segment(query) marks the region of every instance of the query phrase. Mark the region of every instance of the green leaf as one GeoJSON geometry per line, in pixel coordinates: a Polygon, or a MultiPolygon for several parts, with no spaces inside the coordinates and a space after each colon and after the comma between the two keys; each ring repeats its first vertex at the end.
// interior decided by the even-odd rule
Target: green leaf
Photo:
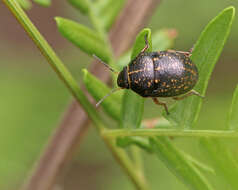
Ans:
{"type": "Polygon", "coordinates": [[[123,95],[122,112],[121,127],[124,128],[139,128],[141,123],[142,118],[144,109],[144,98],[138,95],[132,91],[130,90],[125,90],[124,97],[123,95]]]}
{"type": "Polygon", "coordinates": [[[21,7],[25,9],[26,10],[28,10],[32,7],[32,3],[28,0],[17,0],[17,1],[21,7]]]}
{"type": "Polygon", "coordinates": [[[215,170],[215,172],[218,176],[222,176],[222,179],[226,180],[227,184],[229,185],[229,189],[233,190],[237,190],[238,189],[238,185],[237,181],[238,177],[238,166],[234,157],[229,149],[229,147],[225,145],[225,143],[220,140],[211,138],[202,138],[201,140],[202,150],[204,150],[206,154],[207,152],[206,158],[209,159],[212,165],[215,170]]]}
{"type": "Polygon", "coordinates": [[[183,154],[187,160],[191,162],[195,166],[199,169],[203,171],[208,172],[214,175],[215,175],[215,173],[214,169],[207,165],[201,162],[190,155],[184,152],[183,153],[183,154]]]}
{"type": "Polygon", "coordinates": [[[34,2],[39,4],[39,5],[47,7],[51,5],[51,0],[34,0],[34,2]]]}
{"type": "Polygon", "coordinates": [[[87,14],[88,14],[89,10],[89,7],[88,0],[68,0],[68,2],[76,8],[80,10],[82,12],[80,13],[87,14]]]}
{"type": "Polygon", "coordinates": [[[182,181],[188,187],[193,190],[211,190],[213,189],[209,183],[207,181],[204,175],[193,165],[191,161],[187,160],[185,156],[174,146],[168,138],[164,137],[158,137],[156,138],[150,138],[151,147],[152,147],[154,151],[157,155],[160,160],[164,162],[164,163],[172,173],[182,181]]]}
{"type": "MultiPolygon", "coordinates": [[[[122,112],[121,128],[139,128],[140,126],[143,114],[144,106],[144,98],[138,95],[131,90],[126,90],[123,97],[122,112]]],[[[135,43],[133,47],[132,55],[131,56],[131,60],[133,60],[141,51],[145,46],[145,37],[147,34],[147,38],[149,43],[149,50],[153,49],[152,48],[151,39],[151,33],[150,29],[145,28],[147,29],[144,29],[137,35],[135,43]]]]}
{"type": "MultiPolygon", "coordinates": [[[[174,40],[176,36],[176,31],[173,29],[161,29],[163,30],[159,30],[152,34],[153,50],[154,51],[158,51],[158,50],[162,51],[171,48],[174,42],[174,40]]],[[[117,63],[117,65],[120,70],[130,62],[130,57],[132,49],[122,56],[120,58],[117,63]]]]}
{"type": "Polygon", "coordinates": [[[104,1],[98,1],[95,6],[98,8],[98,15],[102,21],[103,24],[105,29],[108,30],[109,30],[124,5],[126,1],[124,0],[106,0],[104,1]]]}
{"type": "Polygon", "coordinates": [[[238,84],[233,95],[232,102],[230,110],[228,117],[228,128],[232,130],[237,130],[238,128],[238,84]]]}
{"type": "MultiPolygon", "coordinates": [[[[107,94],[111,91],[111,89],[107,87],[104,83],[99,80],[85,69],[83,69],[83,73],[84,75],[83,80],[86,87],[88,91],[93,97],[96,101],[99,101],[100,100],[107,94]]],[[[106,113],[110,116],[117,121],[120,121],[121,106],[122,96],[122,92],[115,92],[109,96],[100,104],[106,113]]]]}
{"type": "MultiPolygon", "coordinates": [[[[230,32],[231,27],[233,20],[235,11],[234,7],[229,7],[225,9],[206,26],[199,39],[195,45],[191,58],[193,62],[197,65],[200,74],[198,83],[195,87],[195,90],[199,92],[203,95],[205,95],[206,90],[210,76],[215,65],[218,59],[223,47],[230,32]]],[[[178,102],[170,110],[170,115],[163,114],[169,121],[178,126],[188,128],[193,127],[197,120],[201,107],[202,103],[202,99],[197,96],[192,96],[178,102]]]]}
{"type": "Polygon", "coordinates": [[[107,46],[104,42],[99,36],[96,31],[94,31],[88,28],[87,27],[75,22],[64,18],[59,17],[55,17],[56,20],[58,28],[62,35],[71,42],[85,52],[90,55],[94,54],[101,58],[104,62],[109,62],[110,56],[109,49],[108,51],[107,46]]]}
{"type": "Polygon", "coordinates": [[[116,0],[118,1],[110,0],[104,0],[92,2],[88,0],[68,0],[72,5],[81,11],[81,13],[86,14],[89,16],[95,28],[98,29],[109,30],[111,26],[114,22],[116,18],[123,6],[125,2],[125,0],[116,0]]]}

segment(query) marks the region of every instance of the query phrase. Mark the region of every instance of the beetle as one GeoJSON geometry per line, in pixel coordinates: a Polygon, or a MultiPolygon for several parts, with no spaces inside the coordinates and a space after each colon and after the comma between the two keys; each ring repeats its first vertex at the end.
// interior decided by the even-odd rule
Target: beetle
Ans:
{"type": "MultiPolygon", "coordinates": [[[[145,46],[137,56],[126,66],[122,70],[118,75],[117,80],[117,84],[119,88],[112,90],[114,91],[120,89],[130,89],[138,94],[143,97],[148,97],[152,98],[155,104],[163,106],[167,114],[169,114],[168,109],[166,103],[162,102],[157,99],[159,97],[171,97],[175,100],[181,100],[188,96],[195,95],[202,97],[199,93],[194,90],[193,89],[197,82],[199,77],[198,69],[197,68],[190,58],[192,51],[187,52],[172,50],[152,52],[145,52],[149,47],[147,36],[145,36],[145,46]]],[[[106,66],[112,71],[115,71],[105,63],[100,60],[106,66]]],[[[105,97],[99,101],[97,105],[101,103],[109,94],[105,97]]]]}

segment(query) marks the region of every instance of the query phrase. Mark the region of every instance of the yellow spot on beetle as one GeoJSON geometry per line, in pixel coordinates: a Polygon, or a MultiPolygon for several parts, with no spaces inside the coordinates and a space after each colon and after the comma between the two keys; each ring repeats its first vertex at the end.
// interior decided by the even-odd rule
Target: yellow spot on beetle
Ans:
{"type": "Polygon", "coordinates": [[[128,72],[129,75],[140,72],[145,71],[142,69],[138,69],[140,70],[136,70],[134,71],[128,72]]]}
{"type": "Polygon", "coordinates": [[[152,86],[151,85],[151,82],[148,82],[148,87],[152,86]]]}
{"type": "Polygon", "coordinates": [[[154,61],[158,61],[160,59],[158,57],[154,57],[153,60],[154,61]]]}
{"type": "Polygon", "coordinates": [[[162,68],[158,67],[154,69],[156,70],[157,71],[158,71],[162,68]]]}

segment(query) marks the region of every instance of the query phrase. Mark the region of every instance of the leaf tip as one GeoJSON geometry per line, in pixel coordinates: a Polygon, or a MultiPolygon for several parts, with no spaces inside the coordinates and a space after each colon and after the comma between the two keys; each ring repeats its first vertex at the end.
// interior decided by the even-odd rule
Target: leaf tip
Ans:
{"type": "Polygon", "coordinates": [[[222,14],[226,13],[231,15],[231,21],[232,21],[235,15],[235,7],[234,6],[230,6],[226,8],[222,11],[221,15],[222,14]]]}
{"type": "Polygon", "coordinates": [[[84,68],[83,70],[82,68],[82,71],[84,78],[87,76],[88,72],[88,70],[84,68]]]}
{"type": "Polygon", "coordinates": [[[141,32],[141,34],[144,34],[142,33],[147,34],[148,39],[151,39],[151,29],[149,28],[144,28],[141,32]]]}
{"type": "Polygon", "coordinates": [[[59,16],[53,18],[55,19],[57,25],[60,25],[60,23],[62,19],[62,17],[57,17],[59,16]]]}
{"type": "Polygon", "coordinates": [[[224,11],[232,11],[234,15],[235,13],[235,7],[234,6],[230,6],[226,8],[225,7],[224,11]]]}
{"type": "Polygon", "coordinates": [[[44,7],[49,7],[51,4],[51,0],[34,0],[34,2],[44,7]]]}
{"type": "Polygon", "coordinates": [[[145,28],[142,30],[148,33],[151,33],[151,29],[149,28],[145,28]]]}

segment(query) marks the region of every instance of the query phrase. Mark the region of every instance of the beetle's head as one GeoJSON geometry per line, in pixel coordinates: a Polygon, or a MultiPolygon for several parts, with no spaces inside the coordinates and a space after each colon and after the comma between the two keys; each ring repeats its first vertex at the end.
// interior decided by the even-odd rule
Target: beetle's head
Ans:
{"type": "Polygon", "coordinates": [[[129,83],[128,78],[127,67],[122,68],[124,69],[119,73],[117,80],[117,85],[120,87],[129,89],[129,83]]]}

